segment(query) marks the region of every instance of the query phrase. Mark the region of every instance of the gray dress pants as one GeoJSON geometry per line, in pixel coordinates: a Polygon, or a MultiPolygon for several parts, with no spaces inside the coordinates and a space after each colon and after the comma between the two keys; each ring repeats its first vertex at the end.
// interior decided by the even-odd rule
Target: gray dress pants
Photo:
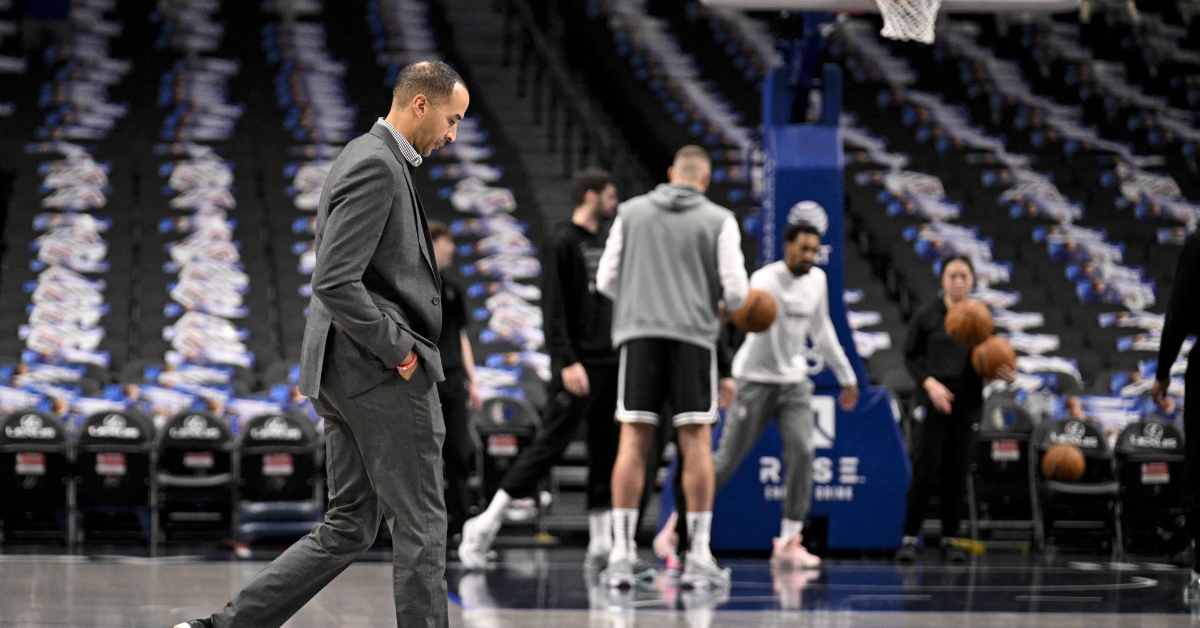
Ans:
{"type": "Polygon", "coordinates": [[[783,517],[790,520],[804,521],[809,511],[812,493],[812,479],[814,414],[811,406],[813,386],[809,381],[786,384],[763,383],[739,380],[736,399],[727,413],[714,461],[717,490],[725,485],[746,455],[760,439],[769,421],[777,417],[784,448],[784,460],[786,471],[783,517]]]}
{"type": "Polygon", "coordinates": [[[409,382],[397,377],[352,398],[339,392],[346,389],[335,369],[326,368],[316,411],[324,418],[329,502],[323,522],[261,571],[222,611],[211,617],[216,628],[267,628],[280,626],[373,544],[381,518],[388,523],[393,542],[393,582],[397,627],[447,627],[447,591],[445,567],[447,521],[443,493],[441,452],[445,429],[436,387],[421,367],[409,382]]]}

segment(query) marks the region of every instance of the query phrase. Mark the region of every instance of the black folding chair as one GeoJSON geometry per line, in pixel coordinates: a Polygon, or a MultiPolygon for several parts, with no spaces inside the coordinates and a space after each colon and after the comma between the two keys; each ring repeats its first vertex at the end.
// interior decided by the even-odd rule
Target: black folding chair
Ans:
{"type": "Polygon", "coordinates": [[[141,539],[153,548],[155,541],[155,531],[151,524],[154,501],[154,427],[148,419],[136,413],[102,412],[87,418],[82,426],[78,439],[76,456],[78,520],[76,542],[85,542],[93,540],[113,541],[141,539]]]}
{"type": "Polygon", "coordinates": [[[236,495],[235,445],[229,428],[217,418],[202,413],[181,413],[169,421],[159,433],[157,483],[159,503],[155,525],[160,528],[165,540],[226,538],[231,533],[236,495]]]}
{"type": "Polygon", "coordinates": [[[1056,535],[1060,530],[1068,533],[1073,538],[1080,538],[1083,532],[1098,532],[1101,545],[1112,552],[1115,557],[1120,556],[1123,546],[1121,507],[1113,453],[1100,430],[1088,420],[1067,419],[1040,425],[1035,437],[1037,455],[1030,457],[1029,478],[1035,495],[1034,514],[1048,545],[1056,545],[1057,540],[1067,537],[1056,535]],[[1061,444],[1079,447],[1085,459],[1085,472],[1078,482],[1067,482],[1045,478],[1041,466],[1042,457],[1052,446],[1061,444]]]}
{"type": "Polygon", "coordinates": [[[968,476],[968,501],[972,538],[981,539],[981,528],[986,530],[988,538],[995,539],[1004,532],[1026,530],[1032,538],[1035,546],[1040,546],[1042,538],[1034,520],[1034,494],[1029,483],[1030,445],[1037,420],[1011,393],[992,394],[986,401],[972,444],[973,451],[968,476]]]}
{"type": "Polygon", "coordinates": [[[69,545],[73,535],[70,513],[72,485],[70,455],[65,427],[57,418],[32,410],[12,413],[0,421],[0,522],[3,542],[26,541],[36,542],[59,541],[69,545]]]}
{"type": "Polygon", "coordinates": [[[238,438],[240,452],[237,539],[245,544],[263,540],[295,540],[312,530],[323,518],[322,482],[320,472],[322,442],[312,422],[303,417],[288,415],[267,415],[254,418],[245,423],[238,438]]]}
{"type": "Polygon", "coordinates": [[[1126,549],[1155,554],[1173,554],[1183,549],[1187,543],[1183,502],[1185,477],[1184,435],[1174,424],[1148,419],[1127,425],[1119,435],[1115,449],[1117,476],[1120,486],[1120,498],[1126,549]]]}

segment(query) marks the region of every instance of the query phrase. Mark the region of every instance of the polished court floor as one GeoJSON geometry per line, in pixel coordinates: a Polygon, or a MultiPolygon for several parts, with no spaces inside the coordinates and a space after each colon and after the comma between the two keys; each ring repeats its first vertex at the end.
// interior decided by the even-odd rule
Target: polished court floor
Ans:
{"type": "MultiPolygon", "coordinates": [[[[475,628],[525,627],[698,628],[733,626],[932,626],[1014,627],[1200,626],[1200,616],[1190,616],[1179,597],[1188,571],[1162,564],[1142,562],[1104,563],[1064,560],[1048,562],[995,558],[964,566],[946,565],[933,561],[904,569],[884,562],[831,561],[819,572],[773,572],[764,560],[724,561],[734,569],[734,585],[727,595],[692,595],[681,591],[665,576],[631,595],[611,596],[582,572],[579,550],[506,551],[503,562],[487,573],[464,574],[452,564],[449,573],[451,625],[475,628]]],[[[207,613],[221,605],[264,564],[188,556],[140,558],[0,554],[0,627],[159,627],[207,613]]],[[[390,568],[386,562],[375,560],[355,564],[286,625],[293,628],[392,626],[390,568]]]]}

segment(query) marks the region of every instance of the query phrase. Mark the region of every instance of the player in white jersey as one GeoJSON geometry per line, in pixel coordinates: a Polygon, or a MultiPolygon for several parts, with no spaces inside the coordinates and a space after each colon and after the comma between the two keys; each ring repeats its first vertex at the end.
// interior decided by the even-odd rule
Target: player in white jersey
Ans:
{"type": "MultiPolygon", "coordinates": [[[[820,232],[807,222],[790,226],[785,235],[784,259],[762,267],[751,276],[750,286],[771,293],[780,308],[776,322],[766,332],[749,334],[733,360],[733,374],[737,381],[737,396],[727,417],[715,457],[716,487],[720,490],[761,436],[769,421],[778,416],[784,447],[784,462],[787,470],[781,535],[774,540],[773,564],[805,568],[819,567],[820,559],[808,553],[801,543],[803,526],[811,502],[814,418],[811,401],[814,386],[811,381],[808,342],[811,338],[816,355],[831,367],[841,387],[839,403],[844,410],[854,409],[859,396],[854,372],[838,340],[835,329],[829,317],[828,289],[824,270],[813,266],[820,251],[820,232]]],[[[660,554],[674,554],[675,519],[673,514],[654,544],[660,554]]]]}

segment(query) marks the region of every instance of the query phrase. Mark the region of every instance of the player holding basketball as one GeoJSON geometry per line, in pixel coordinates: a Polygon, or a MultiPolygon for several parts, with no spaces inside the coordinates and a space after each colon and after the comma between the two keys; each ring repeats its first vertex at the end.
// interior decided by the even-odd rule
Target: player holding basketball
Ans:
{"type": "Polygon", "coordinates": [[[737,309],[746,298],[748,284],[737,221],[732,212],[709,201],[704,195],[710,181],[711,163],[704,149],[687,145],[676,153],[666,184],[621,204],[597,272],[598,289],[614,299],[613,343],[619,347],[617,420],[621,423],[620,440],[612,480],[614,542],[604,579],[610,587],[627,588],[633,586],[636,555],[635,532],[639,500],[644,489],[644,469],[663,407],[669,404],[683,459],[682,481],[690,540],[682,583],[687,588],[721,588],[729,585],[730,573],[718,567],[709,546],[714,486],[710,429],[716,418],[718,387],[715,348],[720,330],[719,307],[723,300],[727,310],[737,309]]]}
{"type": "MultiPolygon", "coordinates": [[[[962,516],[971,433],[982,409],[984,381],[971,364],[971,349],[952,340],[945,330],[945,317],[950,308],[968,298],[975,285],[974,265],[967,256],[955,255],[942,260],[940,298],[925,305],[915,313],[911,321],[904,348],[907,369],[918,386],[918,406],[913,413],[917,421],[913,443],[913,477],[908,493],[902,543],[895,556],[897,562],[912,563],[918,556],[918,537],[929,499],[935,489],[940,489],[943,556],[953,563],[967,560],[966,552],[955,542],[962,516]]],[[[1003,367],[997,377],[1012,382],[1014,375],[1009,367],[1003,367]]]]}
{"type": "MultiPolygon", "coordinates": [[[[778,321],[764,332],[749,334],[734,358],[733,374],[737,381],[737,396],[726,418],[715,459],[717,490],[725,485],[776,415],[784,446],[784,460],[786,465],[785,496],[780,535],[774,541],[771,563],[783,567],[816,568],[822,561],[808,552],[801,543],[803,525],[811,503],[814,417],[812,407],[813,384],[809,378],[807,341],[812,340],[816,353],[831,367],[841,387],[838,404],[847,412],[856,406],[859,394],[853,369],[840,345],[829,315],[827,280],[823,270],[814,266],[820,250],[820,231],[808,222],[791,225],[785,233],[784,259],[762,267],[751,275],[750,287],[770,293],[779,306],[778,321]]],[[[674,528],[674,513],[663,528],[669,536],[674,528]]],[[[656,550],[664,543],[656,539],[656,550]]]]}

